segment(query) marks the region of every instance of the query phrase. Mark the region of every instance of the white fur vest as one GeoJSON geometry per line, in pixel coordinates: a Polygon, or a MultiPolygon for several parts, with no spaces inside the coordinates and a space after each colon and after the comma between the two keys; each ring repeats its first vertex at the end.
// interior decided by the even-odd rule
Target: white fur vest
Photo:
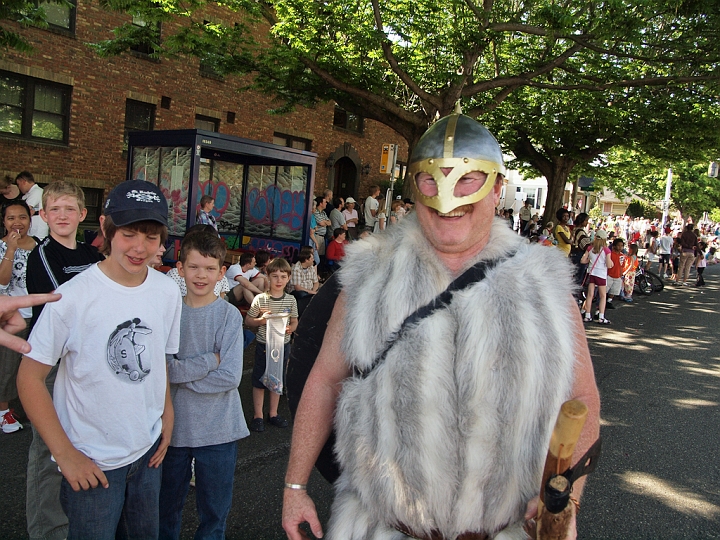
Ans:
{"type": "MultiPolygon", "coordinates": [[[[465,531],[483,531],[498,538],[524,538],[520,528],[527,502],[537,495],[551,431],[561,404],[569,397],[573,379],[573,314],[571,265],[558,249],[524,243],[503,221],[495,220],[487,247],[468,266],[482,259],[496,259],[515,251],[515,255],[490,270],[485,279],[454,295],[449,308],[439,310],[406,331],[367,378],[350,378],[343,384],[335,419],[337,434],[336,452],[342,469],[327,537],[333,540],[386,540],[406,538],[392,527],[399,522],[420,534],[436,529],[450,539],[465,531]]],[[[441,263],[424,237],[414,215],[387,231],[351,245],[340,278],[348,300],[343,351],[351,367],[368,368],[389,337],[411,313],[441,293],[454,278],[441,263]]]]}

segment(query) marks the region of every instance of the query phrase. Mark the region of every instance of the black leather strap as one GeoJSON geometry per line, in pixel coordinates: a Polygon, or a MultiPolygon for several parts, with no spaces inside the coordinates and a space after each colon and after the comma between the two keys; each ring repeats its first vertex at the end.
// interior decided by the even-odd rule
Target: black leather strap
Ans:
{"type": "Polygon", "coordinates": [[[419,308],[405,319],[399,329],[390,335],[383,350],[376,358],[370,367],[364,370],[355,367],[354,375],[365,379],[376,367],[384,361],[387,354],[396,342],[408,328],[416,324],[421,320],[431,315],[435,312],[448,306],[452,300],[453,294],[483,280],[486,276],[488,271],[514,255],[514,251],[505,256],[497,259],[480,261],[468,269],[450,283],[446,289],[427,304],[419,308]]]}

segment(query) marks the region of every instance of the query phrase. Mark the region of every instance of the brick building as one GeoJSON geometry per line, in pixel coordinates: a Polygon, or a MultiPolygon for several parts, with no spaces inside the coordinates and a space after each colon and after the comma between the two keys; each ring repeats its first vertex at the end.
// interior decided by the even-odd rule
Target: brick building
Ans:
{"type": "Polygon", "coordinates": [[[329,103],[310,109],[302,108],[285,115],[270,115],[266,111],[277,106],[270,97],[250,92],[238,92],[243,80],[232,76],[221,78],[206,70],[196,58],[152,60],[143,48],[111,58],[100,58],[87,44],[112,38],[111,29],[129,21],[129,16],[105,11],[91,0],[73,0],[71,9],[57,4],[45,4],[50,25],[48,29],[24,28],[7,21],[2,22],[22,34],[35,49],[32,55],[6,49],[0,59],[0,173],[14,175],[23,170],[30,170],[40,184],[64,178],[83,187],[88,197],[88,227],[96,225],[105,190],[125,179],[127,133],[132,130],[164,130],[198,128],[312,151],[318,154],[314,190],[317,195],[328,186],[337,194],[359,198],[366,196],[368,185],[390,179],[379,174],[382,143],[400,143],[399,161],[407,161],[407,144],[394,131],[379,123],[354,116],[329,103]]]}

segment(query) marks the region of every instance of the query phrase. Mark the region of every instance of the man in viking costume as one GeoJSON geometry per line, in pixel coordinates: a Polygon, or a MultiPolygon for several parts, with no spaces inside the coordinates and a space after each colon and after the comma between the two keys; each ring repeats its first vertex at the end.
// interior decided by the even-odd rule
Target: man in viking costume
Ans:
{"type": "MultiPolygon", "coordinates": [[[[305,489],[312,467],[334,425],[337,438],[335,449],[341,472],[326,538],[333,540],[476,539],[521,539],[526,519],[533,515],[552,429],[562,402],[574,398],[585,402],[590,412],[574,454],[575,461],[599,437],[599,399],[585,334],[572,294],[573,269],[559,251],[527,243],[493,215],[502,188],[503,157],[498,143],[488,130],[465,115],[453,114],[436,122],[418,142],[409,164],[417,210],[397,226],[349,247],[339,278],[342,290],[336,301],[319,354],[308,379],[297,412],[284,494],[283,525],[291,540],[301,540],[298,524],[308,522],[315,536],[323,535],[315,508],[305,489]]],[[[578,499],[583,483],[577,482],[573,494],[578,499]]],[[[574,516],[569,537],[576,536],[574,516]]]]}

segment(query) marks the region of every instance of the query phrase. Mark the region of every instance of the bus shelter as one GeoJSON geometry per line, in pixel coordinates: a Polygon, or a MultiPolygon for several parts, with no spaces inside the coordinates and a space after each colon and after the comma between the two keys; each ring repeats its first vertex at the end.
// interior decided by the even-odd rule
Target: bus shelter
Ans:
{"type": "Polygon", "coordinates": [[[129,133],[127,179],[141,179],[157,184],[168,199],[170,243],[164,259],[177,260],[180,240],[187,229],[196,223],[200,198],[207,193],[216,200],[212,213],[216,220],[219,232],[226,242],[229,250],[265,250],[294,261],[301,246],[308,245],[316,160],[315,153],[203,130],[193,129],[137,132],[129,133]]]}

